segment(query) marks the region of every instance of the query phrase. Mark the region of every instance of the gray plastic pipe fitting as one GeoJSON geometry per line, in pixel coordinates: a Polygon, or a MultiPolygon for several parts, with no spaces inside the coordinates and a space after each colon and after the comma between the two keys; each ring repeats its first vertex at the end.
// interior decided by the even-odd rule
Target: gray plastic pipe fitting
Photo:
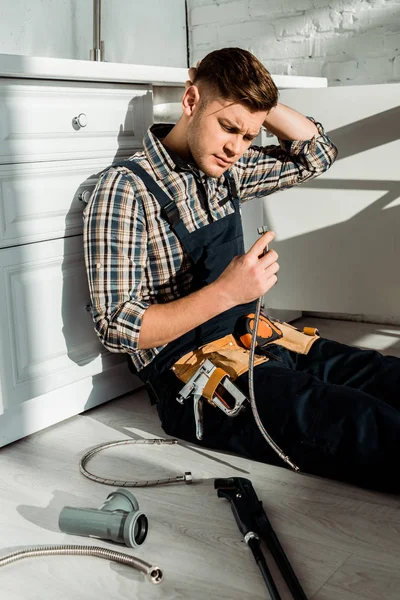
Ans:
{"type": "Polygon", "coordinates": [[[139,510],[139,505],[134,495],[123,488],[119,488],[108,496],[105,502],[99,509],[64,507],[59,516],[59,529],[65,533],[79,535],[114,541],[132,548],[138,547],[145,541],[148,531],[148,520],[145,514],[139,510]]]}

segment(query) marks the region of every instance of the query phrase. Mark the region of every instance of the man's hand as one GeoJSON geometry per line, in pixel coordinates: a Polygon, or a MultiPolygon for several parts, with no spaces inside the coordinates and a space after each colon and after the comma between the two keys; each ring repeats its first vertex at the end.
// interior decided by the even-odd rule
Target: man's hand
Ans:
{"type": "Polygon", "coordinates": [[[227,309],[240,304],[248,303],[262,296],[272,288],[277,282],[277,273],[279,269],[277,261],[278,255],[274,250],[270,250],[265,254],[263,254],[265,247],[275,239],[275,233],[270,230],[258,239],[246,254],[235,257],[228,266],[214,283],[215,288],[218,294],[225,297],[227,304],[227,309]]]}
{"type": "Polygon", "coordinates": [[[166,344],[234,306],[252,301],[266,293],[277,281],[276,273],[279,267],[276,261],[278,256],[274,250],[270,250],[267,254],[263,254],[265,247],[274,239],[275,234],[269,231],[258,239],[249,251],[244,255],[235,257],[216,281],[186,296],[164,304],[153,304],[144,312],[139,341],[139,349],[154,348],[166,344]]]}

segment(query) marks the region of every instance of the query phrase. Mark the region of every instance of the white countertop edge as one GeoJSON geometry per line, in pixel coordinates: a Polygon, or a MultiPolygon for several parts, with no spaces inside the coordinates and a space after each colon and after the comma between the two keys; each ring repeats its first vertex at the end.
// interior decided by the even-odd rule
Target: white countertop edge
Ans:
{"type": "MultiPolygon", "coordinates": [[[[187,78],[187,69],[163,66],[141,65],[66,59],[62,58],[35,57],[20,55],[0,54],[0,77],[10,77],[42,79],[109,82],[148,84],[167,86],[183,86],[187,78]]],[[[310,77],[279,75],[272,75],[274,81],[278,88],[296,88],[327,87],[327,79],[323,77],[310,77]]]]}

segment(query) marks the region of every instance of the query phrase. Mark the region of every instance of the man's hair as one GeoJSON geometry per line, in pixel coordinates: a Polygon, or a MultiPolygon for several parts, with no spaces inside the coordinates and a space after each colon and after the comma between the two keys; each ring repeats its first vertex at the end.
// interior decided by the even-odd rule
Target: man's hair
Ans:
{"type": "Polygon", "coordinates": [[[250,111],[262,111],[269,110],[277,104],[278,98],[278,91],[268,71],[260,61],[252,53],[240,48],[232,47],[213,51],[204,57],[199,64],[193,84],[204,82],[209,92],[224,99],[230,99],[245,105],[250,111]]]}

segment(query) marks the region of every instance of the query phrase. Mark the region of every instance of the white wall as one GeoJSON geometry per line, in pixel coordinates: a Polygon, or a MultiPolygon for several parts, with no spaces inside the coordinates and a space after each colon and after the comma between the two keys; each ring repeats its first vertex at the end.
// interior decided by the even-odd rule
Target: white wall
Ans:
{"type": "MultiPolygon", "coordinates": [[[[105,59],[110,62],[123,62],[127,63],[183,67],[187,65],[185,10],[185,0],[102,0],[102,39],[105,43],[105,59]]],[[[88,60],[93,43],[93,0],[0,0],[0,53],[88,60]]]]}
{"type": "Polygon", "coordinates": [[[272,73],[281,74],[328,77],[329,85],[351,85],[395,82],[400,81],[400,0],[189,0],[190,47],[192,64],[214,49],[229,46],[238,46],[246,48],[262,60],[272,73]]]}
{"type": "MultiPolygon", "coordinates": [[[[190,60],[192,65],[212,50],[228,46],[241,46],[254,53],[275,74],[280,74],[327,77],[329,86],[357,86],[363,84],[395,83],[400,81],[400,0],[189,0],[190,60]]],[[[289,235],[278,249],[281,261],[286,248],[290,259],[296,253],[295,244],[304,245],[309,257],[318,258],[328,235],[334,231],[336,238],[330,240],[331,247],[343,249],[343,240],[348,244],[353,257],[362,247],[360,240],[369,233],[368,214],[373,213],[374,232],[381,226],[385,246],[381,260],[383,267],[376,269],[382,279],[373,292],[378,297],[375,306],[368,306],[360,295],[370,279],[351,278],[346,292],[355,298],[344,307],[342,296],[339,303],[323,300],[323,293],[316,291],[310,301],[299,302],[294,306],[273,300],[273,291],[267,305],[318,311],[320,315],[376,322],[400,324],[398,305],[387,307],[394,297],[390,287],[397,284],[392,274],[398,273],[395,253],[390,246],[391,240],[396,238],[396,215],[382,209],[398,207],[398,193],[395,185],[391,206],[387,206],[388,191],[398,179],[398,169],[392,164],[382,176],[382,165],[388,166],[387,153],[393,150],[388,146],[393,136],[398,137],[397,115],[392,115],[393,123],[382,129],[382,120],[387,115],[378,108],[368,122],[369,144],[364,141],[362,129],[364,123],[355,116],[348,128],[333,124],[333,139],[340,138],[339,159],[329,172],[310,185],[316,187],[316,192],[323,192],[324,203],[316,202],[320,212],[325,213],[314,227],[310,224],[306,233],[289,235]],[[354,162],[367,151],[377,153],[374,164],[380,166],[376,172],[364,166],[358,171],[353,170],[354,162]],[[353,206],[354,216],[338,215],[343,206],[353,206]],[[319,236],[315,248],[309,251],[309,242],[319,236]],[[333,221],[331,228],[324,225],[324,218],[333,221]],[[370,188],[377,191],[372,203],[370,188]],[[360,199],[368,208],[357,206],[360,199]],[[392,230],[389,236],[385,222],[392,230]],[[372,121],[377,131],[370,130],[372,121]],[[353,130],[357,138],[352,140],[353,130]]],[[[309,188],[300,186],[276,198],[277,211],[283,207],[283,214],[273,226],[277,232],[277,246],[285,226],[298,225],[296,219],[290,224],[287,220],[287,204],[292,201],[299,211],[298,222],[305,223],[304,214],[312,223],[318,213],[306,203],[313,199],[309,188]],[[305,197],[296,197],[303,192],[305,197]]],[[[294,93],[292,106],[315,116],[326,124],[332,116],[332,107],[322,100],[313,113],[300,103],[303,94],[294,93]]],[[[348,116],[348,104],[357,93],[343,90],[345,101],[338,110],[341,117],[348,116]]],[[[266,223],[271,224],[275,196],[264,203],[266,223]]],[[[288,297],[293,291],[294,277],[284,290],[281,283],[275,290],[288,297]]],[[[324,273],[324,266],[314,267],[314,272],[324,273]]],[[[308,280],[309,272],[298,284],[308,280]]],[[[366,263],[361,268],[364,274],[366,263]]]]}

